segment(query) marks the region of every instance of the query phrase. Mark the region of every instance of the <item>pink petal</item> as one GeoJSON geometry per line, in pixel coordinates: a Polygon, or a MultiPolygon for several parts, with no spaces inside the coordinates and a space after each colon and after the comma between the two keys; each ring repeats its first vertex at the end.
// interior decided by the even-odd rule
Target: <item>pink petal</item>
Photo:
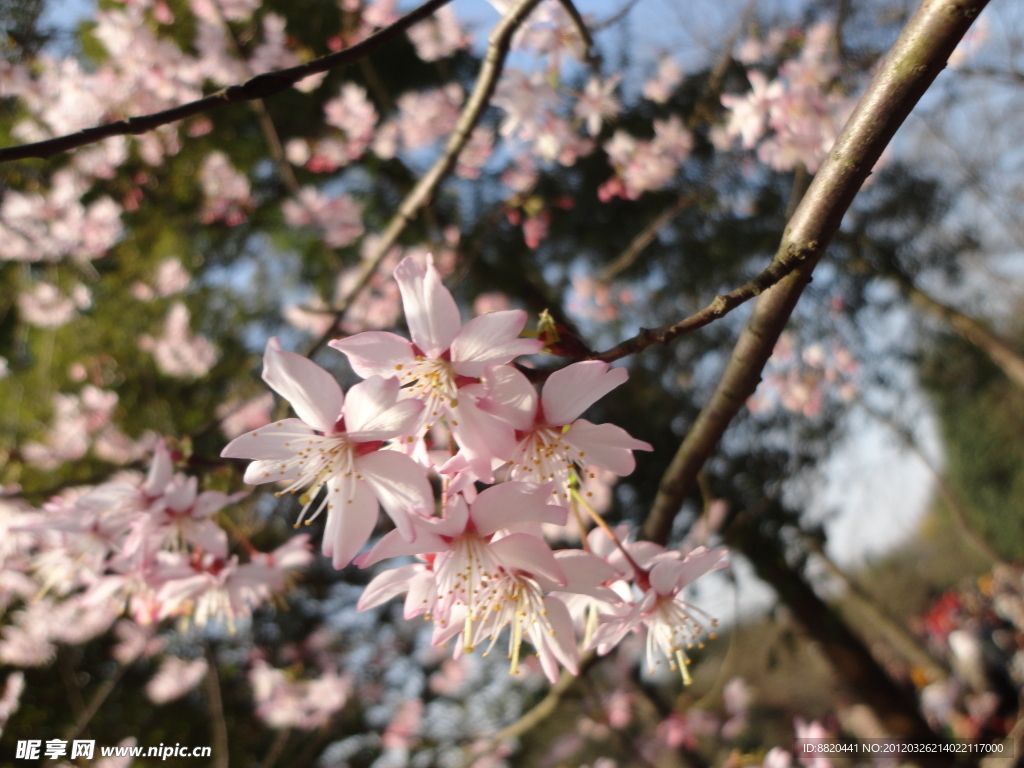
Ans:
{"type": "Polygon", "coordinates": [[[369,331],[329,342],[329,346],[342,352],[348,357],[349,363],[355,373],[364,379],[376,375],[384,378],[398,376],[402,369],[414,363],[415,357],[411,342],[393,333],[374,331],[369,331]]]}
{"type": "Polygon", "coordinates": [[[410,542],[404,539],[397,530],[391,531],[380,539],[372,549],[356,558],[355,564],[363,569],[388,558],[441,552],[449,549],[448,543],[434,532],[428,530],[424,530],[422,526],[417,526],[415,541],[410,542]]]}
{"type": "Polygon", "coordinates": [[[412,431],[423,408],[422,402],[412,400],[398,401],[400,385],[398,379],[373,376],[365,381],[352,387],[349,391],[343,408],[346,434],[355,442],[368,442],[387,440],[412,431]]]}
{"type": "Polygon", "coordinates": [[[221,457],[232,458],[265,459],[286,459],[294,456],[297,452],[294,442],[303,435],[316,435],[316,431],[298,418],[289,418],[265,426],[254,431],[241,435],[230,442],[221,452],[221,457]]]}
{"type": "Polygon", "coordinates": [[[491,542],[488,546],[500,564],[508,569],[517,569],[527,573],[540,575],[560,585],[566,584],[566,577],[550,549],[544,541],[528,534],[516,533],[491,542]]]}
{"type": "Polygon", "coordinates": [[[453,538],[463,534],[468,526],[470,515],[468,506],[461,494],[450,499],[447,504],[445,517],[435,525],[436,531],[441,535],[453,538]]]}
{"type": "Polygon", "coordinates": [[[537,354],[543,347],[543,342],[535,339],[518,338],[528,317],[522,310],[506,310],[486,314],[474,318],[461,327],[451,344],[452,367],[457,374],[472,377],[481,377],[487,366],[508,363],[519,355],[537,354]]]}
{"type": "Polygon", "coordinates": [[[496,417],[481,410],[469,398],[460,398],[458,405],[449,409],[448,424],[472,470],[481,481],[486,483],[493,482],[492,465],[494,458],[504,462],[510,459],[515,448],[514,431],[510,425],[496,417]]]}
{"type": "Polygon", "coordinates": [[[623,368],[610,369],[607,363],[599,361],[586,361],[572,364],[551,374],[545,383],[542,392],[543,415],[547,424],[554,426],[563,426],[571,423],[596,401],[628,379],[628,372],[623,368]]]}
{"type": "MultiPolygon", "coordinates": [[[[367,542],[376,525],[378,516],[378,503],[368,485],[360,480],[353,483],[354,489],[352,499],[333,502],[334,508],[327,511],[328,518],[323,541],[323,555],[332,557],[334,567],[339,570],[349,564],[367,542]]],[[[333,493],[333,480],[328,482],[328,493],[333,493]]]]}
{"type": "Polygon", "coordinates": [[[417,563],[403,566],[385,571],[374,578],[365,588],[357,604],[357,610],[362,611],[382,604],[403,593],[407,592],[413,579],[417,573],[423,570],[425,566],[417,563]]]}
{"type": "Polygon", "coordinates": [[[428,265],[425,271],[412,256],[404,258],[395,269],[394,275],[401,292],[407,322],[413,342],[428,357],[437,357],[449,348],[461,325],[459,310],[451,294],[443,285],[439,274],[433,264],[433,257],[428,257],[428,265]]]}
{"type": "Polygon", "coordinates": [[[679,577],[680,587],[688,585],[704,574],[727,567],[729,563],[725,560],[729,550],[723,549],[708,550],[703,547],[698,547],[689,553],[682,562],[684,567],[681,571],[679,577]]]}
{"type": "Polygon", "coordinates": [[[679,590],[679,578],[684,567],[684,562],[677,560],[657,562],[651,570],[649,575],[651,587],[660,595],[670,595],[679,590]]]}
{"type": "Polygon", "coordinates": [[[173,464],[164,440],[160,440],[157,444],[154,451],[153,460],[142,489],[150,497],[155,497],[161,495],[164,489],[173,477],[173,464]]]}
{"type": "Polygon", "coordinates": [[[341,412],[344,400],[341,388],[332,375],[313,362],[297,354],[282,350],[277,338],[270,338],[265,351],[263,377],[267,384],[290,403],[298,416],[303,422],[324,433],[331,432],[341,412]]]}
{"type": "Polygon", "coordinates": [[[494,415],[507,422],[517,430],[525,431],[534,425],[537,408],[538,398],[535,388],[520,371],[510,365],[488,366],[483,375],[483,382],[486,389],[486,397],[477,403],[479,409],[494,415]]]}
{"type": "Polygon", "coordinates": [[[541,486],[524,482],[505,482],[483,490],[472,505],[470,514],[477,532],[482,536],[489,536],[499,529],[518,523],[529,522],[551,523],[557,525],[565,525],[568,511],[561,507],[548,505],[552,490],[551,483],[541,486]]]}
{"type": "Polygon", "coordinates": [[[430,610],[436,594],[435,580],[432,572],[424,568],[411,580],[407,597],[405,602],[403,614],[405,619],[411,619],[430,610]]]}
{"type": "Polygon", "coordinates": [[[410,515],[430,516],[433,511],[433,496],[431,486],[424,474],[424,469],[409,457],[395,451],[385,450],[370,453],[356,458],[354,462],[357,471],[370,486],[376,497],[405,539],[410,542],[415,536],[410,515]]]}
{"type": "Polygon", "coordinates": [[[579,454],[580,458],[588,464],[611,471],[621,476],[629,475],[635,468],[635,461],[632,450],[654,450],[650,444],[633,438],[624,430],[616,425],[608,424],[595,425],[585,419],[577,419],[563,437],[563,440],[575,448],[579,454]]]}
{"type": "Polygon", "coordinates": [[[249,494],[243,492],[229,495],[218,491],[206,491],[200,494],[193,505],[191,516],[195,518],[205,518],[215,513],[224,507],[241,499],[249,494]]]}
{"type": "Polygon", "coordinates": [[[541,635],[540,623],[528,625],[531,640],[537,649],[549,680],[554,684],[558,678],[557,666],[544,663],[545,658],[553,657],[572,674],[578,674],[578,655],[576,637],[571,616],[565,605],[559,599],[548,596],[542,599],[553,634],[541,635]]]}
{"type": "Polygon", "coordinates": [[[606,595],[601,585],[618,577],[618,573],[614,568],[601,558],[592,553],[581,550],[562,550],[555,553],[555,557],[566,576],[567,580],[565,584],[560,587],[563,591],[584,594],[606,595]],[[602,591],[595,593],[599,587],[602,591]]]}

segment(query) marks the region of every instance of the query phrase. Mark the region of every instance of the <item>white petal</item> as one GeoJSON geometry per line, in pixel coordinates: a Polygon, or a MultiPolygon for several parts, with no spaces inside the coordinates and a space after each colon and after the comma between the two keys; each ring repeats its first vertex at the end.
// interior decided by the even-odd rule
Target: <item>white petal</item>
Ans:
{"type": "Polygon", "coordinates": [[[608,364],[600,361],[586,361],[572,364],[551,374],[545,383],[541,393],[544,418],[547,424],[554,426],[563,426],[571,423],[596,401],[628,379],[628,372],[623,368],[609,369],[608,364]]]}
{"type": "Polygon", "coordinates": [[[400,382],[395,378],[384,378],[373,376],[349,389],[344,407],[345,429],[349,437],[356,442],[368,442],[388,439],[411,432],[423,407],[421,402],[412,400],[398,401],[400,382]]]}
{"type": "Polygon", "coordinates": [[[449,408],[448,424],[473,472],[484,483],[493,482],[492,465],[494,458],[504,462],[510,459],[515,449],[515,438],[513,428],[508,423],[493,415],[483,411],[468,398],[461,398],[457,406],[449,408]]]}
{"type": "Polygon", "coordinates": [[[654,450],[650,444],[633,438],[623,429],[611,424],[596,425],[584,419],[577,419],[563,437],[563,440],[575,448],[581,460],[587,464],[609,470],[620,476],[629,475],[635,468],[635,461],[632,450],[654,450]]]}
{"type": "Polygon", "coordinates": [[[429,517],[433,512],[433,493],[423,469],[409,457],[395,451],[385,450],[371,453],[355,458],[355,466],[358,472],[371,487],[378,500],[407,541],[412,541],[415,535],[410,515],[429,517]]]}
{"type": "MultiPolygon", "coordinates": [[[[325,556],[332,557],[334,567],[339,570],[349,564],[367,542],[376,525],[378,516],[378,504],[372,492],[365,482],[357,481],[353,483],[354,491],[351,499],[332,500],[333,508],[328,510],[328,520],[325,529],[323,544],[323,552],[325,556]]],[[[340,497],[344,494],[333,494],[332,482],[328,481],[328,492],[340,497]]]]}
{"type": "Polygon", "coordinates": [[[657,562],[654,566],[649,575],[651,587],[660,595],[671,595],[679,589],[679,578],[684,567],[683,562],[678,560],[657,562]]]}
{"type": "Polygon", "coordinates": [[[406,339],[393,333],[374,331],[369,331],[329,342],[328,346],[343,352],[348,358],[350,365],[355,373],[364,379],[376,375],[386,378],[398,375],[402,369],[415,362],[412,344],[406,339]]]}
{"type": "Polygon", "coordinates": [[[291,418],[276,422],[235,438],[222,451],[221,456],[228,458],[267,459],[286,459],[294,456],[297,452],[294,442],[303,436],[316,434],[315,430],[299,419],[291,418]]]}
{"type": "Polygon", "coordinates": [[[461,325],[459,310],[451,294],[443,285],[431,257],[425,271],[412,256],[404,258],[395,269],[394,275],[401,291],[407,323],[414,343],[427,357],[437,357],[449,348],[461,325]]]}
{"type": "Polygon", "coordinates": [[[451,343],[451,357],[453,370],[460,375],[472,377],[481,377],[487,366],[508,363],[518,356],[538,353],[543,347],[543,342],[535,339],[518,338],[528,317],[522,310],[504,310],[479,316],[464,324],[451,343]]]}
{"type": "MultiPolygon", "coordinates": [[[[575,634],[572,619],[564,603],[554,597],[544,597],[543,601],[547,615],[547,619],[553,634],[542,637],[535,636],[540,633],[539,624],[529,626],[534,644],[543,658],[551,653],[566,669],[574,675],[578,674],[578,654],[575,634]]],[[[557,668],[554,674],[548,672],[548,678],[553,683],[557,681],[557,668]]]]}
{"type": "Polygon", "coordinates": [[[295,465],[282,469],[282,463],[278,460],[258,460],[252,462],[246,469],[243,479],[246,483],[255,485],[264,483],[298,479],[301,473],[301,468],[295,465]]]}
{"type": "Polygon", "coordinates": [[[152,464],[148,473],[143,489],[148,496],[153,497],[159,496],[170,481],[173,475],[173,463],[165,443],[161,438],[155,447],[152,464]]]}
{"type": "Polygon", "coordinates": [[[501,483],[482,491],[472,505],[470,513],[477,532],[482,536],[488,536],[500,529],[514,524],[526,522],[537,522],[564,525],[567,519],[567,509],[546,504],[551,497],[552,487],[550,483],[540,486],[530,483],[513,481],[501,483]]]}
{"type": "Polygon", "coordinates": [[[268,341],[264,358],[263,378],[272,389],[289,401],[299,418],[307,424],[323,432],[331,432],[341,412],[344,400],[341,388],[332,375],[313,362],[297,354],[281,350],[279,341],[274,337],[268,341]]]}

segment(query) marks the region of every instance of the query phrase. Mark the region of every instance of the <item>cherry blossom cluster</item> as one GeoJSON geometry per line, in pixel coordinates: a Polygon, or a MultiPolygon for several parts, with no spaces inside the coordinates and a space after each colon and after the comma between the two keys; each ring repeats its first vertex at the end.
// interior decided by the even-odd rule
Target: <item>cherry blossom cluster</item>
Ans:
{"type": "Polygon", "coordinates": [[[694,549],[686,556],[649,542],[629,542],[624,529],[613,533],[595,512],[580,481],[602,470],[624,477],[635,469],[634,451],[652,448],[615,425],[593,423],[580,417],[594,402],[626,381],[627,372],[598,361],[577,362],[549,374],[539,393],[513,360],[542,352],[543,342],[522,336],[527,314],[514,309],[491,312],[462,323],[458,306],[429,255],[426,265],[409,255],[394,268],[411,340],[390,332],[368,331],[330,342],[362,380],[345,393],[330,372],[270,339],[265,352],[263,378],[274,391],[290,402],[297,417],[280,420],[234,438],[221,455],[252,460],[244,479],[251,484],[278,483],[280,494],[297,493],[303,505],[296,526],[327,513],[322,549],[338,569],[352,562],[365,568],[389,558],[416,556],[415,562],[384,571],[371,581],[358,605],[365,610],[405,592],[405,618],[423,615],[433,621],[435,645],[457,637],[456,656],[485,644],[489,652],[507,626],[512,673],[517,672],[524,639],[533,646],[549,679],[556,680],[559,667],[578,671],[576,626],[582,627],[585,645],[606,653],[634,630],[646,629],[648,662],[652,667],[665,659],[688,680],[686,650],[714,621],[683,600],[682,588],[707,572],[724,566],[724,550],[694,549]],[[602,525],[586,536],[584,549],[551,550],[543,526],[555,533],[569,525],[582,533],[586,514],[602,525]],[[381,506],[395,527],[360,555],[376,528],[381,506]],[[440,500],[435,501],[431,475],[441,482],[440,500]]]}
{"type": "MultiPolygon", "coordinates": [[[[771,80],[759,69],[749,69],[747,75],[752,90],[742,95],[725,94],[720,99],[729,112],[728,123],[713,130],[712,137],[719,149],[728,149],[738,138],[746,150],[757,148],[759,160],[779,171],[791,171],[801,164],[811,173],[816,172],[858,101],[835,87],[840,68],[834,52],[835,29],[831,22],[819,22],[807,30],[800,54],[783,62],[778,71],[778,76],[771,80]]],[[[774,57],[785,41],[785,34],[775,30],[763,43],[753,40],[743,43],[738,54],[743,63],[753,65],[774,57]]]]}
{"type": "MultiPolygon", "coordinates": [[[[248,552],[245,562],[230,551],[228,533],[216,520],[221,509],[247,495],[208,490],[199,493],[197,479],[174,470],[171,454],[163,442],[157,442],[148,475],[126,472],[101,485],[71,488],[36,509],[15,498],[0,499],[0,524],[4,533],[0,556],[0,607],[9,618],[0,635],[0,661],[19,668],[51,664],[58,644],[84,644],[113,628],[118,640],[111,653],[117,662],[126,666],[159,653],[166,642],[156,634],[161,621],[172,621],[201,627],[212,620],[231,628],[293,582],[293,574],[313,560],[307,536],[295,536],[272,552],[258,552],[243,538],[240,542],[248,552]]],[[[145,690],[154,703],[161,704],[183,695],[205,676],[207,661],[166,656],[145,690]]]]}
{"type": "Polygon", "coordinates": [[[798,342],[792,333],[784,332],[780,337],[766,366],[764,378],[754,395],[748,400],[747,405],[751,413],[769,413],[779,406],[788,411],[810,417],[819,416],[831,396],[848,403],[857,396],[858,387],[855,375],[859,367],[850,352],[839,344],[833,344],[829,349],[820,343],[809,344],[800,351],[798,342]]]}

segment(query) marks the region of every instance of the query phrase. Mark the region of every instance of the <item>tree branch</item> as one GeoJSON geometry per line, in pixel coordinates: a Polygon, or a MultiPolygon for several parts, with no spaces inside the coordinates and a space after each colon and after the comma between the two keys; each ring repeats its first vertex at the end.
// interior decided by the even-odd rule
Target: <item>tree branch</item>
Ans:
{"type": "Polygon", "coordinates": [[[650,222],[611,263],[609,263],[598,278],[598,282],[607,282],[632,265],[643,251],[668,224],[687,207],[693,203],[694,198],[689,195],[682,195],[679,199],[650,222]]]}
{"type": "Polygon", "coordinates": [[[541,0],[521,0],[491,31],[487,52],[473,91],[440,157],[406,197],[380,237],[374,249],[362,261],[358,278],[334,309],[336,317],[335,321],[313,346],[306,356],[312,356],[337,332],[346,312],[354,300],[365,287],[387,253],[395,244],[408,225],[431,201],[440,183],[454,166],[472,131],[488,106],[500,76],[515,32],[541,0]]]}
{"type": "Polygon", "coordinates": [[[157,127],[209,111],[228,104],[266,98],[284,91],[306,77],[350,64],[368,55],[451,1],[449,0],[428,0],[424,4],[366,39],[341,51],[318,58],[301,65],[258,75],[241,84],[227,87],[201,99],[159,112],[129,118],[86,129],[75,133],[38,142],[0,149],[0,162],[31,158],[45,159],[68,150],[100,141],[111,136],[145,133],[157,127]]]}
{"type": "Polygon", "coordinates": [[[988,0],[926,0],[910,20],[882,64],[786,228],[774,262],[797,263],[794,269],[761,295],[752,316],[737,343],[722,378],[683,441],[664,476],[642,533],[645,538],[660,542],[667,541],[675,515],[694,486],[696,476],[733,418],[756,389],[762,370],[824,250],[839,227],[849,205],[900,125],[943,68],[952,51],[988,0]]]}

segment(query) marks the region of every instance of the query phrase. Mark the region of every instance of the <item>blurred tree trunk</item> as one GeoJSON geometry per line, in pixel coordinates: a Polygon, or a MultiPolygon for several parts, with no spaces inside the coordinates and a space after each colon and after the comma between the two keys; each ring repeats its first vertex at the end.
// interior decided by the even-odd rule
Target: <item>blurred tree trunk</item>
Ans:
{"type": "MultiPolygon", "coordinates": [[[[759,578],[770,584],[808,636],[817,642],[836,672],[856,697],[874,710],[880,722],[893,737],[916,742],[935,742],[941,739],[931,730],[921,714],[913,696],[894,682],[861,641],[844,622],[840,615],[817,595],[800,572],[788,563],[778,541],[760,528],[758,521],[744,513],[736,517],[726,532],[727,543],[745,555],[752,564],[759,578]]],[[[952,761],[944,756],[932,755],[938,765],[951,765],[952,761]]]]}

